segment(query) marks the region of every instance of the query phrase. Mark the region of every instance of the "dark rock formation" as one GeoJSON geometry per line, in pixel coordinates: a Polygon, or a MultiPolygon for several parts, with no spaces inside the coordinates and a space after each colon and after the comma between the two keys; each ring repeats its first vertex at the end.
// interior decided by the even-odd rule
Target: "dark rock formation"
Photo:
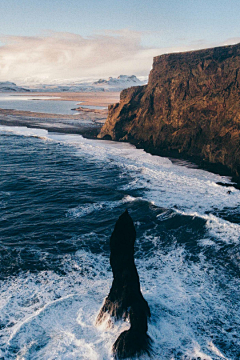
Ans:
{"type": "Polygon", "coordinates": [[[134,261],[134,246],[136,234],[133,222],[130,216],[126,210],[119,218],[116,224],[110,239],[110,251],[111,249],[110,262],[113,273],[113,283],[109,294],[105,300],[103,307],[101,309],[96,322],[100,324],[106,312],[117,319],[125,318],[129,317],[131,326],[129,330],[123,332],[116,341],[113,346],[113,352],[116,358],[121,359],[138,355],[145,352],[150,353],[151,343],[150,337],[147,334],[148,327],[146,318],[150,317],[150,310],[148,304],[141,294],[139,278],[134,261]]]}
{"type": "Polygon", "coordinates": [[[108,118],[98,137],[103,139],[107,136],[114,140],[129,141],[153,153],[161,155],[172,155],[181,154],[181,157],[196,157],[209,163],[222,164],[238,177],[240,176],[240,44],[235,45],[182,53],[175,53],[154,57],[153,68],[150,73],[148,85],[129,88],[122,91],[120,97],[120,103],[109,106],[109,113],[108,118]]]}

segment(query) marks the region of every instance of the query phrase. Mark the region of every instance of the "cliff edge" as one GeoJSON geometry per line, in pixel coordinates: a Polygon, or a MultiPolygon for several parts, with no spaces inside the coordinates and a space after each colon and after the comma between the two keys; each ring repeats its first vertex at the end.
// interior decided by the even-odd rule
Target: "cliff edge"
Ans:
{"type": "Polygon", "coordinates": [[[168,54],[155,57],[147,85],[132,87],[121,92],[119,103],[110,106],[107,120],[97,137],[101,138],[130,142],[150,152],[161,155],[167,155],[174,152],[183,156],[199,158],[209,163],[220,164],[226,166],[234,176],[240,177],[240,44],[189,52],[168,54]]]}

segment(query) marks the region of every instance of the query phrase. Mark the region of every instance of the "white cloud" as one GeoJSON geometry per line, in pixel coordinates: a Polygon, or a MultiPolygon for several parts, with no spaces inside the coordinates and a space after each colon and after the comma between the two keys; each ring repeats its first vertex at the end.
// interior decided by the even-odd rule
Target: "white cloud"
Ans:
{"type": "MultiPolygon", "coordinates": [[[[72,79],[90,77],[95,78],[112,76],[116,76],[122,74],[148,75],[151,68],[153,57],[167,52],[182,51],[192,48],[192,46],[181,47],[177,48],[147,48],[141,44],[142,33],[131,31],[126,29],[119,31],[107,31],[102,35],[96,35],[85,38],[76,34],[51,32],[41,36],[30,37],[24,36],[1,36],[0,40],[3,44],[0,48],[0,81],[22,81],[27,78],[42,81],[50,82],[54,80],[72,79]]],[[[200,47],[204,47],[202,41],[200,47]]]]}
{"type": "Polygon", "coordinates": [[[0,47],[0,81],[11,80],[21,80],[25,78],[48,79],[66,79],[88,77],[102,77],[119,75],[120,73],[129,74],[147,75],[152,63],[152,57],[159,53],[158,49],[147,49],[141,46],[141,34],[124,30],[111,34],[97,35],[85,38],[79,35],[67,33],[52,33],[42,36],[31,37],[21,36],[1,36],[0,40],[4,45],[0,47]]]}

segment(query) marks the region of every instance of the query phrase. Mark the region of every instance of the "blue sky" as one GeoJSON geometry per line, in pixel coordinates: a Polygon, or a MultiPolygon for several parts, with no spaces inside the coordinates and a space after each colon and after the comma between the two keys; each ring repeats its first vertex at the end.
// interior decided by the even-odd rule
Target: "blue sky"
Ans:
{"type": "MultiPolygon", "coordinates": [[[[240,0],[143,0],[67,0],[0,0],[0,11],[1,15],[0,28],[0,56],[4,57],[6,62],[0,66],[4,67],[4,76],[11,72],[11,66],[15,66],[12,58],[21,52],[23,58],[28,56],[24,52],[24,41],[28,47],[27,37],[36,41],[39,36],[42,40],[42,47],[44,47],[44,41],[49,44],[49,37],[58,35],[58,49],[65,45],[60,44],[60,33],[64,34],[69,33],[78,35],[86,39],[91,39],[91,37],[105,39],[104,44],[107,45],[107,36],[111,36],[110,44],[115,37],[117,49],[119,39],[125,30],[126,53],[131,46],[133,40],[137,51],[150,50],[143,55],[151,57],[156,54],[170,51],[196,49],[240,41],[240,0]],[[21,49],[17,44],[17,37],[20,37],[21,49]]],[[[50,76],[51,66],[47,70],[45,66],[46,77],[50,76]]],[[[80,46],[79,41],[73,41],[73,47],[80,46]]],[[[40,47],[38,47],[37,58],[40,62],[40,47]]],[[[75,73],[79,76],[84,76],[83,70],[75,73]]],[[[91,41],[91,57],[93,54],[93,45],[91,41]]],[[[48,50],[44,48],[43,57],[48,50]]],[[[105,48],[102,43],[102,54],[105,48]]],[[[151,68],[146,62],[145,66],[151,68]]],[[[73,39],[69,39],[69,45],[73,39]]],[[[54,46],[53,40],[50,46],[54,46]]],[[[108,45],[105,51],[109,51],[108,45]]],[[[76,76],[72,72],[71,77],[76,76]]],[[[57,71],[54,76],[58,76],[57,71]]],[[[140,68],[136,71],[141,72],[140,68]]],[[[122,37],[121,44],[124,40],[122,37]]]]}

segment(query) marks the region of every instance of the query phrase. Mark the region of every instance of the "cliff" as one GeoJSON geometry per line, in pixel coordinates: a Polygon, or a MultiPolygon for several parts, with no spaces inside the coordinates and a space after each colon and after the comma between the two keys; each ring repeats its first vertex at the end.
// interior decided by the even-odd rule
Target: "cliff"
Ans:
{"type": "Polygon", "coordinates": [[[240,44],[182,53],[176,53],[159,56],[154,58],[153,67],[150,73],[148,85],[133,87],[122,91],[120,97],[120,103],[109,106],[109,112],[107,120],[98,137],[108,139],[131,142],[153,153],[162,155],[177,154],[183,157],[195,157],[210,163],[225,165],[235,176],[240,177],[240,44]]]}

